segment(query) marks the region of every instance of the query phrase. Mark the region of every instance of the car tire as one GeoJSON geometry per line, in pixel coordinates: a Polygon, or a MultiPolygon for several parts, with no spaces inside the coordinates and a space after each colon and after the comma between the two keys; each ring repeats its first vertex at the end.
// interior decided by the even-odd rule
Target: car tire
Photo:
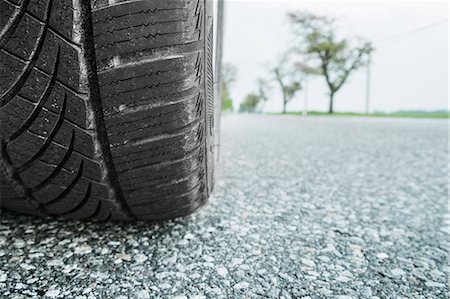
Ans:
{"type": "Polygon", "coordinates": [[[0,153],[1,207],[21,213],[75,219],[114,220],[154,220],[172,218],[190,214],[206,202],[213,189],[216,145],[214,139],[217,116],[214,99],[213,50],[213,3],[208,0],[135,0],[131,1],[105,0],[90,1],[78,0],[0,0],[0,45],[1,149],[0,153]]]}

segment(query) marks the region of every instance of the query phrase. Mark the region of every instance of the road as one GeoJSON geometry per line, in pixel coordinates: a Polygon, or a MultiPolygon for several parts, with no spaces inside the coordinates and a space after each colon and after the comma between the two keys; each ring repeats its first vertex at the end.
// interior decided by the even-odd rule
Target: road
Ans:
{"type": "Polygon", "coordinates": [[[309,298],[359,298],[414,297],[435,298],[447,296],[450,270],[448,263],[449,236],[448,189],[448,123],[444,120],[421,120],[369,118],[274,116],[225,116],[223,120],[220,173],[214,196],[208,205],[193,216],[157,224],[117,224],[46,221],[34,218],[3,213],[0,234],[0,298],[75,298],[80,299],[103,298],[309,298]]]}

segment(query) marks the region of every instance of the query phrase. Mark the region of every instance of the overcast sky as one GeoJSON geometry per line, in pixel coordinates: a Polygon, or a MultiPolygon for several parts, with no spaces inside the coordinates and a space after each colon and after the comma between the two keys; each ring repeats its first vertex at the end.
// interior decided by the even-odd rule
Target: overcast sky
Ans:
{"type": "MultiPolygon", "coordinates": [[[[437,2],[429,1],[418,2],[402,1],[395,2],[367,1],[349,2],[335,1],[331,2],[227,0],[224,45],[224,62],[233,63],[238,69],[238,79],[231,88],[236,110],[239,102],[250,92],[256,89],[256,78],[261,77],[268,77],[267,65],[276,61],[278,56],[291,46],[292,37],[286,15],[289,11],[304,10],[327,16],[337,17],[339,21],[339,32],[342,36],[351,35],[364,37],[374,42],[375,50],[373,55],[371,93],[371,111],[387,111],[421,109],[427,110],[448,109],[448,1],[437,2]]],[[[335,107],[336,111],[364,111],[366,80],[366,69],[361,69],[353,74],[346,85],[336,94],[335,107]]],[[[309,108],[313,110],[326,110],[328,104],[326,87],[321,76],[308,80],[308,96],[309,108]]],[[[266,106],[266,111],[281,111],[280,95],[277,87],[274,83],[272,98],[266,106]]],[[[305,92],[301,92],[288,106],[288,110],[302,110],[305,92]]]]}

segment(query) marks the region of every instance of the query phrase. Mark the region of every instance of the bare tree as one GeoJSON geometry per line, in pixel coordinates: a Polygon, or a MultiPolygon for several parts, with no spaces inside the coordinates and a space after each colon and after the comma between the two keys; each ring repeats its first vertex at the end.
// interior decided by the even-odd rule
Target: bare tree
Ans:
{"type": "Polygon", "coordinates": [[[280,88],[282,94],[283,100],[283,108],[282,113],[285,114],[286,112],[287,104],[293,99],[297,92],[301,90],[302,87],[301,82],[301,73],[297,70],[291,68],[289,63],[287,54],[284,54],[280,60],[277,66],[271,69],[273,75],[280,88]]]}
{"type": "Polygon", "coordinates": [[[258,78],[257,81],[257,95],[259,96],[261,104],[260,111],[262,113],[266,102],[269,100],[270,92],[271,87],[269,83],[266,79],[258,78]]]}
{"type": "Polygon", "coordinates": [[[340,39],[336,37],[335,20],[327,17],[319,16],[304,12],[298,11],[288,15],[291,22],[294,28],[294,33],[298,41],[294,50],[307,59],[308,65],[304,63],[296,64],[304,71],[314,74],[321,74],[325,79],[329,92],[329,113],[333,113],[334,97],[336,93],[344,84],[352,72],[365,65],[369,55],[373,49],[370,42],[365,41],[355,38],[342,38],[340,39]]]}

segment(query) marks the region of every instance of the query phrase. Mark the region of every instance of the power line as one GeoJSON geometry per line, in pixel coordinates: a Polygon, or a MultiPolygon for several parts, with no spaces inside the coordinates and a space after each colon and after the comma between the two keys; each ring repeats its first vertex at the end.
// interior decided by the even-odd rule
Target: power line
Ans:
{"type": "MultiPolygon", "coordinates": [[[[445,22],[448,22],[448,19],[443,19],[443,20],[419,27],[403,32],[399,33],[375,40],[376,43],[388,41],[407,35],[425,30],[439,25],[445,22]]],[[[370,91],[371,83],[371,66],[372,60],[371,53],[369,53],[368,62],[366,68],[366,92],[365,111],[367,115],[370,111],[370,97],[371,89],[370,91]]]]}
{"type": "Polygon", "coordinates": [[[400,37],[406,35],[407,35],[421,31],[437,26],[443,23],[448,22],[448,18],[447,18],[434,23],[412,29],[407,31],[392,35],[388,36],[378,39],[375,40],[376,43],[383,42],[400,37]]]}

